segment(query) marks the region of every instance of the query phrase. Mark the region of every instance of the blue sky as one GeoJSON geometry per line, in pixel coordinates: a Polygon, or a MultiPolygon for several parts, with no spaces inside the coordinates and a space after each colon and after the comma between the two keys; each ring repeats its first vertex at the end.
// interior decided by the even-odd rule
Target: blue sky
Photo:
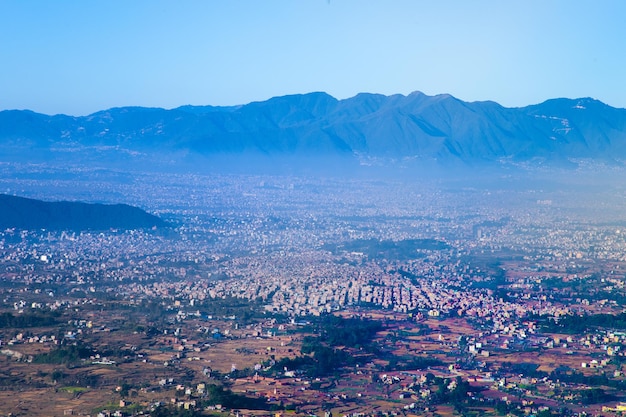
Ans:
{"type": "Polygon", "coordinates": [[[49,114],[85,115],[105,108],[134,105],[170,108],[186,104],[234,105],[263,100],[279,95],[323,91],[342,99],[359,93],[406,94],[418,90],[430,95],[448,93],[466,101],[493,100],[507,106],[524,106],[555,97],[594,97],[616,107],[626,107],[626,0],[526,0],[522,1],[438,0],[240,0],[165,1],[153,0],[60,1],[0,0],[0,109],[28,109],[49,114]]]}

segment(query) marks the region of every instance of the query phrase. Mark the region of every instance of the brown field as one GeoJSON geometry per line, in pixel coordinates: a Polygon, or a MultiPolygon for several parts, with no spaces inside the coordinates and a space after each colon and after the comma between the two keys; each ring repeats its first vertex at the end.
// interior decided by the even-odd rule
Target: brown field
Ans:
{"type": "MultiPolygon", "coordinates": [[[[121,349],[124,353],[115,357],[116,364],[93,364],[94,359],[87,359],[70,367],[59,364],[40,364],[18,361],[5,355],[0,356],[0,376],[15,383],[2,386],[0,393],[0,416],[61,416],[67,410],[73,410],[74,415],[94,415],[105,406],[111,410],[119,408],[121,399],[129,401],[132,407],[145,408],[156,401],[169,402],[191,397],[183,393],[185,388],[195,390],[198,383],[221,383],[204,375],[206,368],[228,375],[233,363],[238,371],[272,360],[300,355],[301,333],[288,334],[284,328],[278,336],[268,336],[266,330],[274,326],[263,323],[262,337],[253,325],[239,330],[228,320],[214,320],[210,324],[194,319],[179,324],[178,336],[162,333],[151,338],[131,330],[95,331],[84,336],[97,351],[121,349]],[[209,332],[196,330],[203,326],[221,329],[225,337],[216,340],[209,332]],[[61,382],[51,379],[54,371],[65,374],[61,382]],[[126,383],[130,388],[122,395],[117,388],[126,383]],[[83,381],[95,381],[92,387],[83,381]],[[82,385],[72,381],[83,380],[82,385]]],[[[457,415],[451,407],[439,405],[434,410],[424,411],[419,392],[407,394],[408,386],[427,372],[443,378],[474,377],[484,380],[473,384],[493,385],[480,370],[447,369],[461,355],[472,358],[468,352],[459,350],[459,336],[478,336],[478,331],[464,318],[428,318],[419,322],[405,314],[383,311],[344,311],[343,316],[361,315],[384,321],[387,327],[377,335],[376,340],[384,350],[400,357],[420,356],[440,359],[445,365],[426,370],[386,372],[400,379],[391,385],[382,385],[380,377],[389,360],[374,358],[357,368],[346,369],[340,377],[328,377],[318,381],[295,377],[253,377],[232,379],[228,381],[233,392],[259,398],[272,398],[276,403],[295,404],[299,412],[284,412],[283,416],[323,415],[322,404],[332,409],[333,415],[343,415],[355,412],[373,413],[392,410],[406,415],[441,416],[457,415]],[[414,402],[419,406],[413,410],[403,409],[414,402]]],[[[562,364],[590,375],[605,371],[613,372],[616,366],[609,364],[603,369],[581,368],[581,362],[590,362],[599,353],[593,350],[540,347],[531,352],[519,352],[498,348],[506,337],[483,336],[484,348],[490,352],[489,357],[476,356],[477,360],[484,362],[497,370],[503,362],[526,362],[540,365],[539,370],[549,372],[562,364]]],[[[25,358],[49,351],[53,345],[36,343],[19,343],[6,347],[23,354],[25,358]]],[[[241,413],[246,415],[269,416],[270,412],[241,413]]],[[[482,411],[487,417],[495,414],[487,406],[482,411]]]]}
{"type": "Polygon", "coordinates": [[[119,395],[116,399],[111,390],[88,390],[78,395],[73,393],[53,388],[48,388],[44,389],[35,389],[12,391],[0,391],[0,413],[7,415],[10,413],[15,416],[62,416],[65,410],[74,410],[75,415],[86,415],[91,414],[96,405],[116,401],[119,403],[119,395]]]}

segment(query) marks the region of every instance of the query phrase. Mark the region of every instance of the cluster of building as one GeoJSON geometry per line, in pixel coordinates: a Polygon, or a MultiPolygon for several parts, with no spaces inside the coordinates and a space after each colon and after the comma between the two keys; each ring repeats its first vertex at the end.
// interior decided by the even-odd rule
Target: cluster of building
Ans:
{"type": "MultiPolygon", "coordinates": [[[[161,183],[161,191],[147,201],[144,193],[139,200],[170,219],[172,228],[159,231],[63,232],[6,230],[0,234],[0,270],[5,281],[16,284],[0,290],[19,302],[19,291],[39,291],[54,298],[59,284],[66,285],[75,297],[103,292],[139,299],[148,297],[188,301],[227,296],[264,300],[267,310],[295,315],[319,314],[357,305],[368,305],[402,312],[421,311],[436,315],[488,317],[504,332],[510,319],[531,314],[564,315],[573,308],[536,291],[544,278],[584,278],[600,271],[594,269],[602,262],[602,289],[620,292],[624,287],[624,275],[619,269],[626,252],[626,233],[609,223],[580,223],[585,214],[561,208],[551,199],[534,197],[531,191],[512,193],[519,201],[507,205],[501,202],[503,192],[465,190],[448,193],[429,185],[404,188],[404,184],[383,184],[365,181],[319,181],[294,178],[173,176],[161,183]],[[336,250],[341,244],[359,239],[370,240],[437,239],[448,244],[449,249],[416,251],[415,258],[401,261],[383,256],[373,260],[364,253],[336,250]],[[481,258],[498,260],[506,257],[516,260],[507,265],[507,284],[513,292],[511,299],[493,291],[494,286],[474,284],[490,281],[492,272],[479,265],[481,258]],[[174,193],[179,190],[182,181],[188,189],[185,198],[174,193]]],[[[137,186],[156,187],[139,181],[137,186]]]]}

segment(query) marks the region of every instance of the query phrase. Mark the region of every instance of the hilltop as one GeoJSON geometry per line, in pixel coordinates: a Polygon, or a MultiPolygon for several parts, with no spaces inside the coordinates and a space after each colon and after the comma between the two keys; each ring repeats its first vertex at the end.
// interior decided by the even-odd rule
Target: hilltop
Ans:
{"type": "Polygon", "coordinates": [[[123,204],[110,205],[63,201],[57,202],[50,202],[8,195],[0,193],[0,229],[16,228],[21,229],[77,230],[95,230],[149,228],[166,224],[161,219],[138,208],[123,204]]]}

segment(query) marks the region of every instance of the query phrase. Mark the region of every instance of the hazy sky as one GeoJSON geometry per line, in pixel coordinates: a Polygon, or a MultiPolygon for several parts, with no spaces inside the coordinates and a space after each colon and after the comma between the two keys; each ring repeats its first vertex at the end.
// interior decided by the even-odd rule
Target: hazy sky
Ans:
{"type": "Polygon", "coordinates": [[[506,106],[524,106],[555,97],[594,97],[616,107],[626,107],[626,1],[620,0],[456,0],[329,0],[171,0],[74,0],[0,0],[0,109],[29,109],[49,114],[62,113],[82,116],[109,107],[135,105],[171,108],[186,104],[231,105],[263,100],[279,95],[323,91],[342,99],[362,92],[406,94],[418,90],[430,95],[448,93],[467,101],[494,100],[506,106]]]}

